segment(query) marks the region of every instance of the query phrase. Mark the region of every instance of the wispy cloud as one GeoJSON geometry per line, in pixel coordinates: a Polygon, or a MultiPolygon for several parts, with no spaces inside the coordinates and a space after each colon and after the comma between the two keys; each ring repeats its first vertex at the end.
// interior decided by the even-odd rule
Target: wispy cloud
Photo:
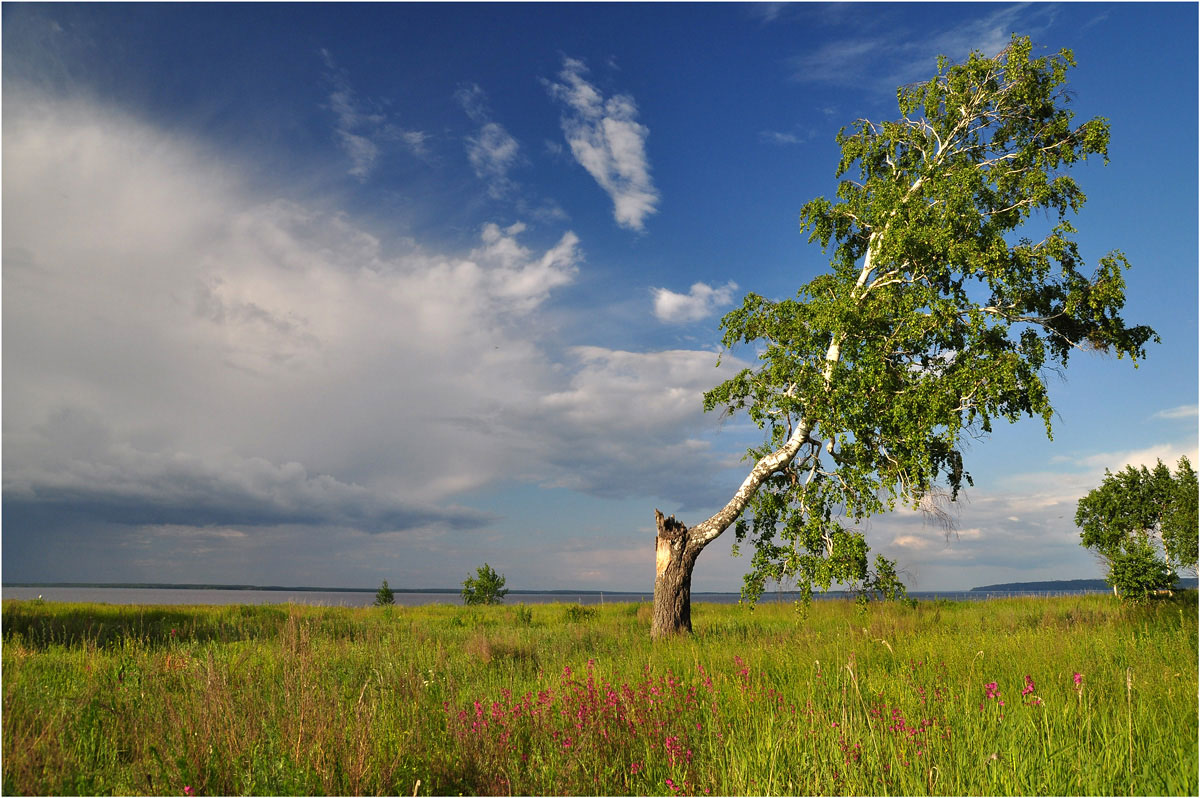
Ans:
{"type": "Polygon", "coordinates": [[[552,96],[566,104],[567,109],[561,120],[563,132],[575,158],[592,176],[614,202],[614,217],[621,227],[642,231],[646,217],[656,212],[660,196],[652,181],[644,144],[649,130],[637,121],[638,106],[630,95],[619,94],[606,98],[600,90],[584,78],[588,67],[580,60],[565,57],[559,83],[545,81],[552,96]]]}
{"type": "Polygon", "coordinates": [[[783,146],[790,145],[796,145],[804,143],[806,139],[803,137],[794,133],[781,132],[777,131],[763,131],[759,133],[761,139],[770,143],[783,146]]]}
{"type": "Polygon", "coordinates": [[[794,57],[790,62],[793,78],[801,82],[825,83],[842,86],[861,86],[890,94],[899,86],[930,77],[937,55],[945,55],[953,61],[965,60],[973,49],[992,55],[1006,47],[1014,31],[1034,36],[1046,28],[1057,12],[1052,4],[1019,4],[998,7],[992,14],[973,20],[966,20],[940,30],[917,33],[895,28],[873,35],[860,35],[830,41],[814,51],[794,57]]]}
{"type": "Polygon", "coordinates": [[[1151,417],[1156,419],[1173,420],[1196,418],[1198,415],[1198,406],[1193,404],[1191,405],[1183,405],[1173,408],[1163,410],[1156,413],[1151,417]]]}
{"type": "Polygon", "coordinates": [[[328,99],[329,108],[336,116],[335,134],[339,145],[351,160],[349,174],[364,181],[375,168],[381,153],[381,144],[397,140],[415,155],[425,155],[428,135],[420,131],[406,129],[390,122],[388,117],[377,104],[361,100],[351,85],[347,72],[337,64],[328,50],[322,48],[319,52],[326,67],[326,78],[333,87],[328,99]]]}
{"type": "Polygon", "coordinates": [[[655,316],[661,321],[669,323],[695,322],[712,315],[719,308],[730,304],[733,300],[733,293],[737,288],[737,283],[730,281],[724,285],[715,288],[703,282],[694,283],[686,294],[677,293],[665,288],[653,288],[655,316]]]}
{"type": "Polygon", "coordinates": [[[783,2],[760,2],[748,4],[748,11],[750,16],[757,19],[766,24],[772,23],[778,20],[789,5],[789,3],[783,2]]]}
{"type": "Polygon", "coordinates": [[[459,89],[455,96],[470,119],[480,125],[476,133],[466,138],[466,148],[469,160],[477,176],[487,182],[489,195],[496,200],[511,192],[515,185],[508,175],[510,169],[520,162],[520,147],[516,139],[500,124],[491,120],[484,92],[477,84],[469,84],[459,89]]]}

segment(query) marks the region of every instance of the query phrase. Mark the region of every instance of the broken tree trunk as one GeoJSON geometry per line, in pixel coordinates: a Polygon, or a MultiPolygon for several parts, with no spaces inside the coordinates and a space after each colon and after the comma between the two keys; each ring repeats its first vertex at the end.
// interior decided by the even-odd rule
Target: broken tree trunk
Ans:
{"type": "Polygon", "coordinates": [[[655,639],[671,636],[683,632],[691,632],[690,607],[690,593],[692,574],[696,558],[707,542],[693,538],[686,526],[672,516],[666,517],[656,508],[655,513],[657,529],[656,540],[656,571],[651,636],[655,639]]]}

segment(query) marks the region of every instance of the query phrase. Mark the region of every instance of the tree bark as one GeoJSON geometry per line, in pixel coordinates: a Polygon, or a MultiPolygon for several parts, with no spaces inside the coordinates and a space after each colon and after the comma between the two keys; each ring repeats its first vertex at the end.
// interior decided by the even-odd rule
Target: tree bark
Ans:
{"type": "MultiPolygon", "coordinates": [[[[657,639],[691,631],[690,606],[691,579],[695,561],[700,552],[736,521],[759,488],[771,474],[785,467],[794,459],[805,444],[821,445],[809,437],[815,425],[813,419],[800,418],[781,447],[758,460],[728,503],[714,515],[689,529],[672,516],[666,517],[656,508],[656,571],[651,638],[657,639]]],[[[834,334],[826,353],[823,374],[826,386],[832,382],[834,366],[839,362],[845,335],[834,334]]],[[[880,235],[872,232],[855,290],[862,290],[874,270],[873,255],[880,235]]]]}
{"type": "Polygon", "coordinates": [[[676,520],[674,516],[666,517],[656,508],[656,571],[651,639],[658,639],[691,632],[690,605],[690,593],[692,573],[697,556],[707,543],[693,538],[684,524],[676,520]]]}

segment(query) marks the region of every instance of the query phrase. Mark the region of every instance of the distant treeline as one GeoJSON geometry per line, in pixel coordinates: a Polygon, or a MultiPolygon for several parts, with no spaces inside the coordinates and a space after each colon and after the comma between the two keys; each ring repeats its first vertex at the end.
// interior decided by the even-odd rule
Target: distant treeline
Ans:
{"type": "MultiPolygon", "coordinates": [[[[1066,591],[1099,590],[1110,590],[1111,586],[1105,579],[1077,579],[1075,580],[1062,580],[996,584],[971,588],[971,592],[1043,592],[1066,591]]],[[[1196,589],[1198,580],[1195,578],[1181,578],[1176,585],[1181,589],[1196,589]]]]}
{"type": "MultiPolygon", "coordinates": [[[[205,584],[141,583],[95,583],[73,582],[5,582],[3,587],[42,588],[107,588],[173,590],[227,590],[301,592],[334,592],[375,593],[379,589],[374,587],[368,588],[257,585],[205,584]]],[[[619,591],[579,590],[514,590],[510,594],[541,595],[645,595],[641,593],[619,591]]],[[[391,588],[394,593],[460,594],[461,588],[391,588]]]]}

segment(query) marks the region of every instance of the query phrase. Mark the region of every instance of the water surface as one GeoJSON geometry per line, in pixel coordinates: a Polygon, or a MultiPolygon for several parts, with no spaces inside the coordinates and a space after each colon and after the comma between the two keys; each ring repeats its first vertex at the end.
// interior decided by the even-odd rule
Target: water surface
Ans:
{"type": "MultiPolygon", "coordinates": [[[[307,605],[360,607],[373,605],[375,597],[374,591],[340,591],[160,588],[35,586],[31,587],[1,587],[0,595],[4,599],[37,599],[60,602],[159,605],[303,604],[307,605]]],[[[505,598],[505,604],[579,603],[593,605],[606,603],[652,601],[652,591],[643,592],[520,593],[512,590],[505,598]]],[[[1066,595],[1107,591],[996,592],[935,591],[909,593],[915,599],[983,600],[1006,597],[1066,595]]],[[[460,605],[463,601],[457,592],[394,592],[395,604],[405,606],[440,604],[460,605]]],[[[692,601],[727,604],[738,603],[739,593],[716,593],[692,592],[692,601]]],[[[790,593],[766,593],[762,602],[794,602],[798,596],[790,593]]],[[[836,592],[815,598],[835,599],[848,597],[844,593],[836,592]]]]}

